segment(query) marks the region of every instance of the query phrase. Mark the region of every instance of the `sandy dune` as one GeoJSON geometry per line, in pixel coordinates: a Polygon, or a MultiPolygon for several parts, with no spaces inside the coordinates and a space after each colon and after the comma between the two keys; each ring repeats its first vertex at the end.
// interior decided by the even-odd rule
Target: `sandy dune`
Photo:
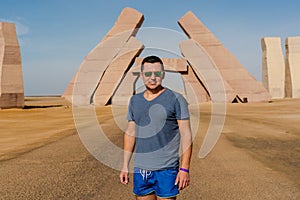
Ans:
{"type": "MultiPolygon", "coordinates": [[[[277,100],[270,103],[228,104],[225,125],[218,143],[210,154],[204,159],[199,159],[198,154],[211,117],[211,104],[200,104],[200,124],[194,142],[191,170],[191,185],[186,190],[182,191],[178,199],[196,200],[203,199],[300,199],[300,99],[287,99],[285,100],[277,100]]],[[[16,109],[0,110],[0,170],[0,199],[120,199],[124,200],[133,199],[131,191],[133,185],[123,186],[118,181],[118,171],[103,164],[92,156],[86,149],[79,138],[74,125],[72,109],[69,104],[59,97],[26,97],[26,109],[16,109]]],[[[118,146],[122,147],[122,131],[116,124],[112,116],[112,106],[96,108],[99,122],[110,140],[118,146]]],[[[192,113],[198,110],[191,110],[192,113]]]]}

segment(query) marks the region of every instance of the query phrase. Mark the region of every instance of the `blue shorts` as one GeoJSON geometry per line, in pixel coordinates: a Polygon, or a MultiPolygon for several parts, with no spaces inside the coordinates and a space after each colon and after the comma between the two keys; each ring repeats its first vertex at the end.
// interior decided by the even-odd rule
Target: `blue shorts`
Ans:
{"type": "Polygon", "coordinates": [[[176,196],[179,194],[178,186],[175,183],[178,171],[179,170],[174,168],[170,169],[162,170],[157,170],[153,171],[140,169],[138,168],[134,168],[134,182],[133,193],[137,196],[144,196],[153,193],[155,193],[157,197],[164,198],[168,198],[176,196]]]}

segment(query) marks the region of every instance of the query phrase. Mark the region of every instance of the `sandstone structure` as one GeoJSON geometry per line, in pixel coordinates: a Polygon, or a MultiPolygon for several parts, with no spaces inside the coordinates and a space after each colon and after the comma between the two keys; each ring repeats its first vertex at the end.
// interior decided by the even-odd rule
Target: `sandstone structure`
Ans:
{"type": "Polygon", "coordinates": [[[202,83],[207,90],[210,97],[213,102],[231,102],[235,97],[234,91],[227,83],[222,77],[213,61],[204,49],[204,48],[198,45],[194,40],[190,39],[180,43],[180,48],[184,57],[186,58],[202,83]]]}
{"type": "Polygon", "coordinates": [[[184,82],[185,84],[185,88],[186,92],[187,100],[189,103],[190,104],[197,104],[203,102],[207,102],[211,101],[211,97],[210,97],[209,93],[202,82],[198,77],[196,74],[195,70],[189,65],[188,64],[188,69],[187,73],[183,73],[181,74],[184,82]]]}
{"type": "MultiPolygon", "coordinates": [[[[187,12],[178,22],[190,39],[179,43],[183,58],[162,58],[165,65],[166,72],[173,72],[180,73],[184,83],[184,91],[180,91],[187,99],[190,104],[195,104],[208,101],[219,102],[245,102],[270,101],[270,95],[267,90],[250,75],[237,60],[215,37],[192,12],[187,12]]],[[[130,8],[125,8],[120,15],[113,27],[104,38],[85,58],[76,74],[70,83],[63,96],[76,105],[87,105],[91,104],[100,105],[106,105],[112,103],[115,105],[128,105],[130,97],[136,92],[135,88],[140,72],[140,66],[143,58],[138,57],[145,46],[134,37],[142,23],[144,18],[142,14],[135,10],[130,8]]]]}
{"type": "Polygon", "coordinates": [[[130,38],[135,35],[137,30],[141,25],[144,19],[143,15],[137,11],[131,8],[124,8],[113,27],[104,38],[85,58],[75,76],[72,81],[69,85],[63,96],[74,104],[77,105],[88,105],[94,103],[94,96],[96,89],[101,90],[101,85],[100,81],[108,66],[113,62],[114,58],[118,57],[119,53],[124,54],[125,49],[129,49],[126,45],[130,38]]]}
{"type": "Polygon", "coordinates": [[[263,85],[269,92],[273,100],[274,99],[281,99],[285,97],[285,65],[283,53],[281,45],[281,41],[280,37],[266,37],[261,39],[262,55],[262,81],[263,85]]]}
{"type": "Polygon", "coordinates": [[[117,105],[129,105],[129,101],[131,96],[134,94],[135,90],[135,84],[138,79],[138,76],[132,72],[135,71],[136,66],[132,66],[126,74],[125,74],[121,84],[119,86],[114,94],[112,98],[112,104],[117,105]]]}
{"type": "MultiPolygon", "coordinates": [[[[119,52],[118,57],[115,59],[113,61],[106,70],[101,79],[94,96],[94,104],[97,105],[106,105],[110,102],[111,98],[115,92],[122,80],[124,75],[129,69],[132,65],[134,61],[134,58],[139,55],[143,48],[143,44],[133,37],[131,37],[129,41],[126,44],[124,48],[122,48],[123,52],[119,52]]],[[[129,86],[127,85],[127,87],[131,87],[129,86]]]]}
{"type": "MultiPolygon", "coordinates": [[[[232,98],[232,94],[227,94],[228,102],[238,99],[244,100],[249,102],[268,101],[272,98],[271,97],[267,90],[248,72],[245,69],[232,53],[225,48],[217,39],[193,13],[189,10],[178,22],[180,26],[187,35],[188,37],[192,39],[205,49],[204,50],[207,52],[212,59],[220,73],[222,77],[227,83],[224,82],[225,85],[229,85],[234,91],[235,95],[235,99],[229,99],[232,98]]],[[[231,89],[226,87],[226,91],[231,93],[231,89]]]]}
{"type": "MultiPolygon", "coordinates": [[[[188,65],[185,59],[181,58],[161,58],[164,64],[164,70],[168,72],[172,72],[187,73],[188,68],[187,67],[188,65]]],[[[141,64],[143,59],[142,57],[138,57],[135,59],[135,63],[136,69],[135,67],[134,73],[138,75],[141,70],[141,64]]]]}
{"type": "Polygon", "coordinates": [[[15,25],[11,23],[0,22],[0,109],[7,108],[24,108],[24,90],[22,72],[22,68],[20,48],[17,37],[15,25]]]}
{"type": "Polygon", "coordinates": [[[300,98],[300,37],[288,37],[285,42],[286,52],[286,84],[285,88],[286,90],[286,97],[296,98],[300,98]]]}

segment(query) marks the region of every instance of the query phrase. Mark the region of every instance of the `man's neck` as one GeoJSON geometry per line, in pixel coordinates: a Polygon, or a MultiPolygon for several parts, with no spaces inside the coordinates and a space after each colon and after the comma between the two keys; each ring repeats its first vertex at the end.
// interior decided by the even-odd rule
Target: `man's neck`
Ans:
{"type": "Polygon", "coordinates": [[[151,100],[153,99],[163,92],[165,89],[164,87],[160,85],[161,86],[156,87],[158,88],[152,89],[146,87],[146,92],[145,90],[144,96],[146,99],[151,100]]]}

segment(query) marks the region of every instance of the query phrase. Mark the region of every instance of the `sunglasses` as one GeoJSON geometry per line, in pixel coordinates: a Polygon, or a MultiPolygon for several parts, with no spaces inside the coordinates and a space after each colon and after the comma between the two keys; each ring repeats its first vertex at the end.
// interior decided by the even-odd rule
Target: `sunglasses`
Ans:
{"type": "Polygon", "coordinates": [[[161,71],[156,71],[154,72],[144,72],[145,77],[151,77],[152,75],[152,73],[154,73],[154,76],[157,77],[161,77],[163,72],[161,71]]]}

